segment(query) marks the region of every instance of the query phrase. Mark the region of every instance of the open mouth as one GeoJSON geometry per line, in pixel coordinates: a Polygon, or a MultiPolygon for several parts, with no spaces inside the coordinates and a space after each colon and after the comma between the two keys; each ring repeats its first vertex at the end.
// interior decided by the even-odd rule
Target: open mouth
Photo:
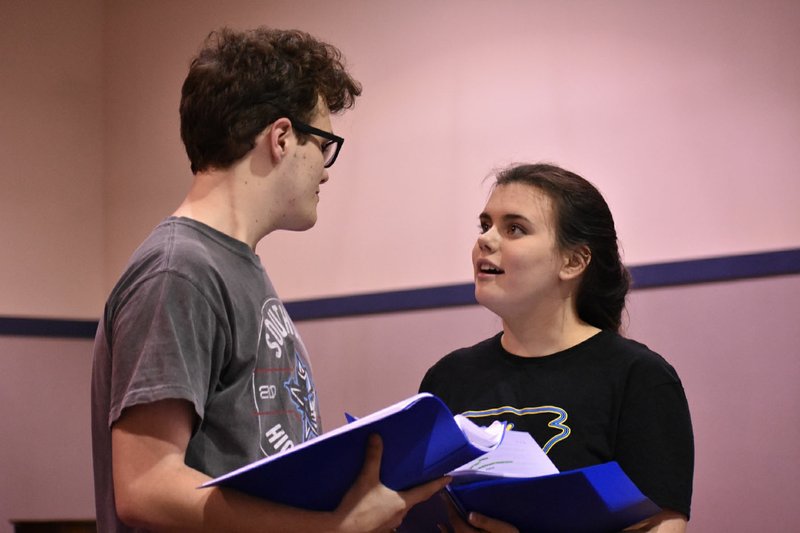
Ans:
{"type": "Polygon", "coordinates": [[[504,273],[504,270],[488,262],[481,261],[478,265],[478,273],[483,274],[498,275],[504,273]]]}

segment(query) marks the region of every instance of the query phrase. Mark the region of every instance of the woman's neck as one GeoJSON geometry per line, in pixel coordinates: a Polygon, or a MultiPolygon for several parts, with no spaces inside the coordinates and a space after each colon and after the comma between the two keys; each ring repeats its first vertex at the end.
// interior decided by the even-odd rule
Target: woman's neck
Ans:
{"type": "Polygon", "coordinates": [[[514,319],[503,319],[503,334],[501,341],[504,348],[509,352],[522,357],[544,357],[568,349],[588,339],[601,330],[584,322],[575,313],[566,312],[561,316],[552,317],[548,320],[514,319]]]}

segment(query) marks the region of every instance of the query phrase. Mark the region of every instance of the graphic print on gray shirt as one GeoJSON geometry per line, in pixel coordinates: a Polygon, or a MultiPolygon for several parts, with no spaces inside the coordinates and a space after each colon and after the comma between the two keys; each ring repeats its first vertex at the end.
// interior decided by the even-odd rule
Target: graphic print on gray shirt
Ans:
{"type": "Polygon", "coordinates": [[[257,355],[257,363],[253,373],[253,392],[259,424],[260,448],[265,457],[273,455],[319,435],[320,431],[317,410],[316,392],[310,372],[301,355],[306,349],[297,350],[295,343],[302,345],[298,334],[282,303],[276,298],[269,298],[262,307],[257,355]],[[281,415],[297,420],[288,426],[281,421],[281,415]]]}

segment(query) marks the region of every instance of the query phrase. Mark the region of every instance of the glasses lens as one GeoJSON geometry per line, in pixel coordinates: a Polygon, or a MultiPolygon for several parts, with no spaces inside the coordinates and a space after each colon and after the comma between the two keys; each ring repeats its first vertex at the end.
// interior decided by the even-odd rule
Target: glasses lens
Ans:
{"type": "Polygon", "coordinates": [[[337,143],[334,141],[327,141],[322,144],[321,148],[323,154],[324,166],[327,167],[333,162],[334,157],[336,153],[337,143]]]}
{"type": "Polygon", "coordinates": [[[323,156],[324,162],[327,164],[332,156],[334,150],[332,146],[334,143],[330,141],[327,141],[322,144],[321,148],[323,156]]]}

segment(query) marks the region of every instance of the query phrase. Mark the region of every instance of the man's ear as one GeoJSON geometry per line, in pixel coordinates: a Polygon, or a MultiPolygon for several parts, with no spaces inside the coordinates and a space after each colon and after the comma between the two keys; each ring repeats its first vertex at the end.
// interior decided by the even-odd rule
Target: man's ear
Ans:
{"type": "Polygon", "coordinates": [[[278,165],[286,154],[292,130],[291,121],[285,117],[281,117],[274,122],[265,130],[263,141],[272,161],[273,165],[278,165]]]}
{"type": "Polygon", "coordinates": [[[562,280],[569,280],[578,278],[587,268],[591,261],[591,251],[589,247],[585,245],[581,245],[570,250],[564,253],[564,259],[560,275],[562,280]]]}

